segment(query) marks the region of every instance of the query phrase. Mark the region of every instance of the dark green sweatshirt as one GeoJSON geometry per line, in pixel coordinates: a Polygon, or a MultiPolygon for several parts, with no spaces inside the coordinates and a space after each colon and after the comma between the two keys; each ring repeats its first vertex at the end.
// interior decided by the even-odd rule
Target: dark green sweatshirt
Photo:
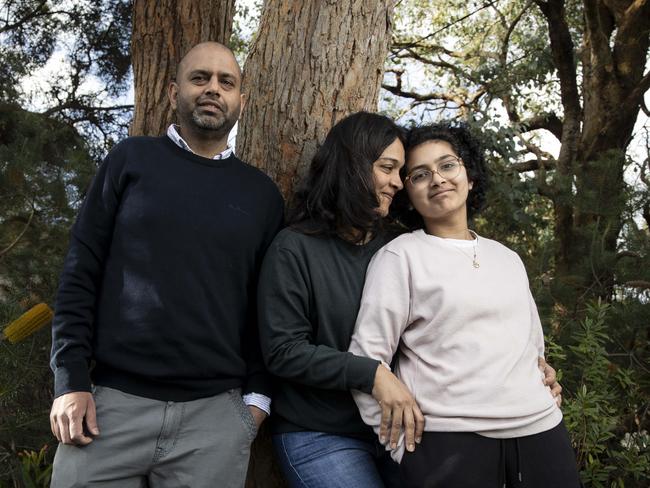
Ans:
{"type": "Polygon", "coordinates": [[[354,245],[335,237],[310,236],[288,228],[279,233],[267,251],[261,271],[258,293],[258,313],[262,351],[267,368],[276,378],[273,400],[272,417],[274,433],[279,433],[308,430],[356,436],[372,437],[373,433],[362,421],[349,390],[356,389],[370,393],[372,389],[378,361],[354,355],[347,352],[357,315],[367,267],[372,256],[387,240],[379,236],[363,246],[354,245]]]}

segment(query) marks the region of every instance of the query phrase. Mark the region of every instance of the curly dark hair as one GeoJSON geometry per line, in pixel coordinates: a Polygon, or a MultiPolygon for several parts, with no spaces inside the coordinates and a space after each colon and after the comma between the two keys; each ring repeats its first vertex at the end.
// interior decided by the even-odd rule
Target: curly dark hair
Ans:
{"type": "Polygon", "coordinates": [[[375,191],[372,169],[373,164],[387,147],[397,140],[405,143],[405,131],[387,117],[369,112],[358,112],[343,119],[333,126],[313,158],[307,174],[292,199],[288,211],[288,224],[300,232],[312,235],[335,235],[353,242],[362,242],[368,233],[376,233],[382,229],[382,218],[376,210],[379,204],[375,191]]]}
{"type": "MultiPolygon", "coordinates": [[[[473,182],[473,187],[468,194],[467,203],[468,218],[471,218],[478,214],[485,204],[488,185],[488,173],[483,148],[479,138],[475,136],[466,124],[450,121],[443,121],[438,123],[414,128],[408,132],[406,141],[407,161],[409,150],[425,142],[438,140],[448,142],[452,147],[454,151],[462,160],[467,172],[469,180],[473,182]]],[[[406,191],[401,191],[394,202],[395,211],[401,223],[411,230],[419,229],[424,227],[423,218],[411,207],[406,191]]],[[[405,165],[402,169],[402,178],[406,177],[407,170],[405,165]]]]}

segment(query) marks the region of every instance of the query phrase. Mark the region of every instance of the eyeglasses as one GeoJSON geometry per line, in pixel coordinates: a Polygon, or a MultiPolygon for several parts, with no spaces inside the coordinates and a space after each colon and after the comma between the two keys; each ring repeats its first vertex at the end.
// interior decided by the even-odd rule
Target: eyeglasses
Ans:
{"type": "Polygon", "coordinates": [[[419,188],[430,185],[433,179],[433,174],[436,173],[442,178],[447,180],[455,178],[459,175],[461,166],[463,166],[462,160],[455,156],[447,156],[439,162],[436,169],[423,168],[419,168],[410,173],[405,179],[412,187],[419,188]]]}

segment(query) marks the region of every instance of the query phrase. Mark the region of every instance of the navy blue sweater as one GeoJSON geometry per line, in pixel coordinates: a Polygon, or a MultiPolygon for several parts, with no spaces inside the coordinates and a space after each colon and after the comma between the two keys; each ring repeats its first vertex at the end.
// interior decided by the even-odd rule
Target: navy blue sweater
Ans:
{"type": "Polygon", "coordinates": [[[141,396],[167,401],[185,401],[213,395],[234,387],[271,395],[260,356],[256,323],[255,294],[258,274],[264,253],[283,222],[283,201],[275,185],[265,174],[233,156],[222,160],[207,159],[180,148],[167,138],[133,137],[121,142],[109,153],[96,176],[73,227],[69,251],[65,261],[56,302],[51,365],[55,375],[55,397],[71,391],[89,391],[92,382],[141,396]]]}

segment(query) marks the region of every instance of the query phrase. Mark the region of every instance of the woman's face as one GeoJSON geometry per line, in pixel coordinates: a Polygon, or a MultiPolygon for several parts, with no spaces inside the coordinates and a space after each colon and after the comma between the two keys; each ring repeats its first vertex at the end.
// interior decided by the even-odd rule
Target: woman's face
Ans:
{"type": "Polygon", "coordinates": [[[373,164],[372,172],[375,190],[379,204],[377,211],[383,217],[388,216],[389,209],[395,195],[403,186],[400,176],[400,170],[403,166],[405,161],[405,152],[404,147],[400,140],[397,139],[387,147],[373,164]]]}
{"type": "Polygon", "coordinates": [[[417,175],[418,170],[424,169],[433,172],[430,179],[426,178],[413,179],[409,177],[406,184],[408,196],[413,206],[426,221],[443,221],[449,224],[466,222],[467,209],[466,204],[469,191],[473,186],[473,182],[469,181],[465,166],[461,165],[456,175],[453,164],[460,161],[452,146],[448,142],[439,140],[431,140],[418,145],[409,151],[407,162],[407,176],[417,175]],[[451,177],[439,174],[452,173],[451,177]]]}

